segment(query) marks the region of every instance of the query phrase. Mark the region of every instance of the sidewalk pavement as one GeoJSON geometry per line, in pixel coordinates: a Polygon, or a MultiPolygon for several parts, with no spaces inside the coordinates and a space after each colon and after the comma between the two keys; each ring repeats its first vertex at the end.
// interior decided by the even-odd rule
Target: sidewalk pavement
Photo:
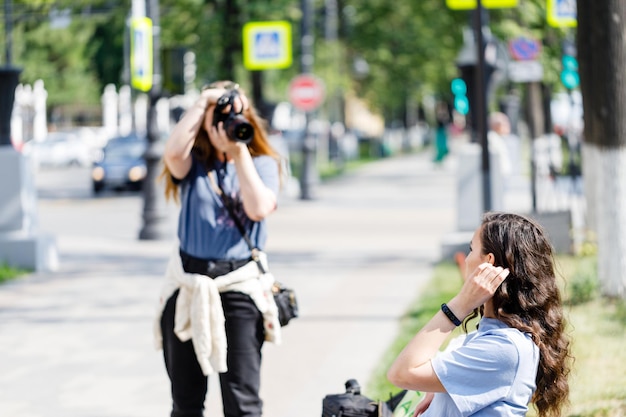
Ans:
{"type": "MultiPolygon", "coordinates": [[[[314,200],[304,201],[294,197],[281,197],[279,210],[270,217],[268,247],[270,266],[276,278],[296,289],[302,315],[283,329],[283,343],[279,346],[265,344],[261,394],[265,402],[265,417],[320,417],[322,400],[326,394],[343,392],[346,379],[356,378],[364,388],[377,364],[398,333],[398,321],[431,277],[433,264],[440,259],[442,237],[455,230],[456,192],[454,154],[440,168],[432,165],[430,152],[379,160],[351,173],[317,186],[314,200]]],[[[170,415],[169,385],[160,352],[152,344],[152,323],[166,259],[172,248],[172,241],[139,241],[128,234],[127,238],[103,237],[87,232],[83,234],[56,234],[62,267],[57,273],[40,273],[0,286],[0,416],[23,417],[153,417],[170,415]]],[[[217,377],[210,377],[206,416],[221,416],[221,409],[217,377]]],[[[42,219],[48,207],[40,203],[42,219]]]]}

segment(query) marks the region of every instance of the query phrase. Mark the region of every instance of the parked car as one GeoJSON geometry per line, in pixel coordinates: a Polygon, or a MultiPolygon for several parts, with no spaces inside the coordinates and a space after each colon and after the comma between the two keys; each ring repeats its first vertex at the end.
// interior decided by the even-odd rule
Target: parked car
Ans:
{"type": "Polygon", "coordinates": [[[116,137],[109,140],[103,149],[100,159],[94,163],[92,171],[92,178],[93,190],[96,194],[105,189],[124,190],[140,190],[147,171],[144,158],[144,154],[147,148],[147,141],[133,134],[126,136],[116,137]]]}
{"type": "Polygon", "coordinates": [[[87,167],[91,165],[93,160],[92,155],[92,151],[89,145],[81,140],[76,134],[69,132],[50,132],[44,141],[31,141],[24,144],[23,149],[24,154],[31,156],[36,166],[41,167],[62,167],[74,165],[87,167]]]}

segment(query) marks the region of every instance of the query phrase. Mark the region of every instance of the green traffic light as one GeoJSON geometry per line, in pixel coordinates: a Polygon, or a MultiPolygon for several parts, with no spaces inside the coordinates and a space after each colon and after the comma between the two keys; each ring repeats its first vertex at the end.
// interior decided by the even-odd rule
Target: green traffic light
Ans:
{"type": "Polygon", "coordinates": [[[576,58],[570,55],[564,55],[562,58],[562,63],[564,71],[566,70],[569,71],[578,71],[578,62],[576,58]]]}
{"type": "Polygon", "coordinates": [[[454,107],[460,114],[464,115],[468,114],[469,110],[469,103],[468,99],[466,95],[467,91],[467,86],[464,80],[460,78],[454,78],[451,83],[451,90],[454,95],[454,107]]]}
{"type": "Polygon", "coordinates": [[[451,85],[451,89],[452,93],[456,96],[462,96],[466,94],[467,92],[467,86],[464,80],[460,78],[456,78],[452,80],[451,85]]]}
{"type": "Polygon", "coordinates": [[[467,115],[469,111],[469,102],[467,97],[463,95],[464,96],[455,96],[454,101],[454,107],[459,113],[463,115],[467,115]]]}
{"type": "Polygon", "coordinates": [[[577,87],[579,85],[580,81],[579,75],[576,71],[568,70],[563,70],[560,75],[561,81],[565,87],[569,89],[573,89],[577,87]]]}

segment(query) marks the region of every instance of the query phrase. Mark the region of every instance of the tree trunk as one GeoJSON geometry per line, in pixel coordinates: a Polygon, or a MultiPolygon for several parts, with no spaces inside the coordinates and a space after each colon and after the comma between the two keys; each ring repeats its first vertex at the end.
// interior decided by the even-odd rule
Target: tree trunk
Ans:
{"type": "Polygon", "coordinates": [[[224,25],[222,30],[224,35],[219,41],[223,43],[221,63],[221,68],[219,68],[220,76],[219,78],[228,80],[235,81],[235,59],[241,50],[241,25],[239,22],[239,9],[236,1],[225,1],[223,4],[224,25]]]}
{"type": "Polygon", "coordinates": [[[626,3],[622,0],[577,0],[578,29],[577,44],[584,113],[584,155],[587,160],[583,165],[588,205],[595,206],[590,212],[594,215],[593,224],[597,225],[598,259],[598,273],[602,293],[607,296],[624,298],[626,294],[626,211],[626,73],[625,33],[626,3]]]}

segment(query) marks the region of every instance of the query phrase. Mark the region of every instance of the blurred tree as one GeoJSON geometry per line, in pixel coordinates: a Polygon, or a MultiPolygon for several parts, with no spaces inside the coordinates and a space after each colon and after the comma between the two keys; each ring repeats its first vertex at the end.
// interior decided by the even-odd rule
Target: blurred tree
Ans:
{"type": "Polygon", "coordinates": [[[407,100],[418,100],[425,95],[446,91],[450,80],[456,76],[454,61],[462,42],[460,27],[467,19],[464,14],[451,12],[438,0],[426,0],[418,2],[390,2],[383,0],[374,0],[369,2],[347,1],[344,10],[348,35],[346,41],[349,54],[350,65],[357,78],[355,89],[357,94],[366,98],[373,108],[384,112],[388,119],[402,113],[407,100]],[[368,73],[359,73],[359,62],[367,62],[368,73]]]}
{"type": "Polygon", "coordinates": [[[83,103],[98,103],[100,90],[98,80],[90,65],[88,43],[95,30],[95,22],[90,19],[76,19],[72,11],[64,8],[62,4],[55,8],[48,2],[32,0],[14,1],[13,16],[13,64],[24,69],[19,79],[23,83],[31,84],[38,79],[42,79],[48,92],[48,103],[52,106],[72,102],[79,97],[83,103]]]}
{"type": "MultiPolygon", "coordinates": [[[[418,102],[428,95],[447,96],[450,80],[458,75],[455,60],[462,44],[462,27],[469,24],[469,12],[445,9],[444,0],[424,0],[417,2],[404,2],[341,0],[314,0],[315,16],[315,72],[324,80],[329,94],[353,93],[368,100],[371,109],[384,114],[388,120],[403,119],[407,102],[418,102]],[[326,8],[336,2],[337,23],[333,33],[326,8]]],[[[197,86],[219,79],[237,79],[257,101],[277,102],[286,99],[287,84],[299,71],[300,0],[160,0],[161,18],[160,40],[163,48],[184,47],[196,53],[197,86]],[[294,65],[290,69],[247,72],[242,66],[241,32],[244,22],[286,19],[293,24],[294,65]]],[[[25,68],[20,80],[30,83],[41,77],[50,91],[49,100],[51,104],[83,102],[98,103],[99,94],[107,83],[121,84],[124,64],[124,45],[131,0],[58,0],[54,2],[39,0],[15,0],[14,63],[25,68]]],[[[555,89],[558,85],[560,43],[565,31],[549,28],[545,24],[545,0],[523,0],[516,9],[492,10],[490,28],[503,42],[522,34],[542,39],[545,47],[542,56],[545,72],[545,84],[555,89]]],[[[323,111],[336,113],[329,101],[323,111]]]]}
{"type": "MultiPolygon", "coordinates": [[[[362,59],[368,64],[369,72],[355,81],[355,88],[359,95],[366,97],[373,108],[384,111],[387,117],[403,113],[400,110],[407,100],[419,100],[427,95],[448,96],[450,80],[458,75],[455,62],[462,45],[462,27],[470,25],[470,11],[453,11],[445,8],[443,0],[425,0],[418,2],[389,3],[383,0],[373,0],[366,3],[350,0],[344,0],[344,31],[349,52],[348,59],[355,63],[362,59]]],[[[540,58],[545,70],[544,83],[552,88],[559,88],[558,77],[560,70],[560,46],[566,31],[549,27],[546,22],[545,0],[520,1],[518,7],[509,9],[491,9],[489,27],[506,51],[506,42],[520,35],[541,40],[544,47],[540,58]]],[[[511,85],[506,85],[505,90],[509,89],[511,85]]]]}
{"type": "Polygon", "coordinates": [[[596,227],[598,250],[598,274],[603,294],[608,296],[626,298],[626,207],[626,101],[624,94],[626,86],[626,52],[623,47],[626,40],[626,4],[621,0],[608,0],[601,2],[593,0],[577,0],[578,32],[577,45],[581,88],[583,100],[584,118],[583,169],[589,214],[594,217],[589,221],[596,227]]]}

